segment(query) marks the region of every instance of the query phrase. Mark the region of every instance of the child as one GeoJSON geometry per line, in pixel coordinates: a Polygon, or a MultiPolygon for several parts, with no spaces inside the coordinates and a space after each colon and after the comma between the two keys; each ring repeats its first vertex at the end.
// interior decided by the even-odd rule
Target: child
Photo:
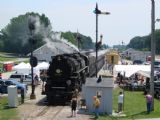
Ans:
{"type": "Polygon", "coordinates": [[[73,96],[71,102],[71,107],[72,115],[70,115],[75,117],[76,115],[76,110],[77,104],[77,100],[76,96],[73,96]]]}

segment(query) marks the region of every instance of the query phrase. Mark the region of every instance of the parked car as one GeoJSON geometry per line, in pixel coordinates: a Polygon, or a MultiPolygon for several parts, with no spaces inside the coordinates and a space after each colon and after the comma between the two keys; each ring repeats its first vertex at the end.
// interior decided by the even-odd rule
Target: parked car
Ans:
{"type": "Polygon", "coordinates": [[[155,60],[154,65],[154,67],[160,67],[160,61],[155,60]]]}
{"type": "Polygon", "coordinates": [[[144,63],[140,60],[134,60],[133,62],[134,66],[135,64],[139,65],[144,63]]]}
{"type": "MultiPolygon", "coordinates": [[[[156,80],[155,82],[154,80],[154,97],[160,99],[160,80],[156,80]]],[[[143,87],[145,88],[144,91],[150,91],[150,83],[147,84],[143,87]]]]}
{"type": "Polygon", "coordinates": [[[160,97],[160,81],[158,80],[156,81],[154,81],[154,93],[155,97],[159,99],[160,97]]]}
{"type": "Polygon", "coordinates": [[[27,85],[16,81],[17,80],[11,79],[1,79],[0,82],[0,93],[8,93],[7,88],[7,87],[11,85],[15,85],[16,86],[18,91],[21,91],[21,89],[25,89],[26,92],[28,89],[27,85]]]}
{"type": "Polygon", "coordinates": [[[160,71],[160,61],[155,60],[154,64],[154,68],[155,70],[160,71]]]}
{"type": "Polygon", "coordinates": [[[10,78],[22,83],[28,84],[32,84],[30,83],[32,82],[31,75],[20,73],[13,73],[10,77],[10,78]]]}

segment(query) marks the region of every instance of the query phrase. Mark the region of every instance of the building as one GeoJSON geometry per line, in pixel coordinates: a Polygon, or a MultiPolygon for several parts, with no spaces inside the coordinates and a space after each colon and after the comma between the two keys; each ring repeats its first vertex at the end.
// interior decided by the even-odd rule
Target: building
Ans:
{"type": "MultiPolygon", "coordinates": [[[[53,38],[55,39],[48,41],[46,41],[47,43],[39,48],[33,51],[33,56],[35,56],[38,60],[39,61],[44,61],[49,62],[53,59],[51,58],[59,54],[70,53],[72,53],[79,52],[78,48],[71,43],[64,39],[59,36],[61,35],[56,35],[58,36],[54,35],[57,36],[53,38]]],[[[28,56],[30,55],[29,53],[28,56]]]]}
{"type": "Polygon", "coordinates": [[[93,96],[100,96],[100,101],[101,103],[99,111],[101,113],[108,114],[112,114],[112,106],[113,90],[113,78],[111,77],[109,78],[102,78],[100,82],[97,83],[97,79],[99,78],[87,78],[86,81],[85,85],[82,88],[82,97],[85,99],[86,103],[86,107],[89,113],[90,112],[94,112],[93,103],[93,96]]]}
{"type": "Polygon", "coordinates": [[[50,62],[51,61],[51,57],[61,53],[64,53],[62,52],[58,49],[57,49],[53,46],[52,48],[50,47],[46,44],[37,49],[33,51],[33,56],[35,56],[38,60],[39,61],[43,61],[50,62]]]}
{"type": "Polygon", "coordinates": [[[151,55],[151,52],[149,51],[138,51],[131,48],[127,49],[126,51],[122,52],[121,57],[122,55],[122,59],[123,57],[128,58],[133,61],[136,60],[141,60],[142,62],[146,61],[146,58],[151,55]]]}

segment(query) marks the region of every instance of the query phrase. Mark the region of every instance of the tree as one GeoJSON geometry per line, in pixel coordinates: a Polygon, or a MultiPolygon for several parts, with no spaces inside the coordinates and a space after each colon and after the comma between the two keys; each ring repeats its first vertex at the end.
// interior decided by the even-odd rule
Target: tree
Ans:
{"type": "MultiPolygon", "coordinates": [[[[94,49],[94,46],[95,48],[93,41],[92,43],[92,39],[88,36],[83,35],[79,33],[78,34],[78,35],[80,39],[80,49],[94,49]]],[[[73,44],[77,46],[77,33],[73,33],[69,31],[67,32],[62,32],[61,34],[61,38],[62,36],[65,40],[66,39],[73,44]]]]}
{"type": "Polygon", "coordinates": [[[29,41],[30,33],[28,26],[28,19],[30,15],[36,19],[35,28],[34,41],[35,39],[36,43],[34,46],[34,49],[39,47],[45,43],[43,40],[45,38],[49,38],[52,31],[51,25],[49,20],[44,14],[40,15],[37,13],[33,13],[33,12],[31,13],[27,13],[24,15],[19,15],[18,17],[12,18],[10,22],[6,27],[1,30],[1,34],[0,39],[2,41],[0,44],[2,48],[0,49],[6,52],[18,53],[22,54],[26,54],[30,52],[30,45],[29,41]]]}
{"type": "MultiPolygon", "coordinates": [[[[151,34],[145,36],[139,37],[141,36],[134,37],[134,38],[130,40],[130,42],[127,46],[127,47],[136,49],[146,51],[150,51],[151,49],[151,34]]],[[[155,30],[155,38],[156,52],[155,50],[156,54],[160,54],[160,49],[158,45],[160,44],[160,29],[156,29],[158,30],[155,30]]]]}

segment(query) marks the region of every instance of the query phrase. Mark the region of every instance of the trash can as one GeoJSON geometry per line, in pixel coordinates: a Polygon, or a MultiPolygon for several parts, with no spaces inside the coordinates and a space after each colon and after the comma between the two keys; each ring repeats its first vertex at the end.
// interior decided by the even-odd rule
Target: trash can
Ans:
{"type": "Polygon", "coordinates": [[[8,88],[8,106],[11,107],[17,107],[18,105],[18,98],[17,87],[13,85],[9,86],[8,86],[7,90],[8,88]]]}

